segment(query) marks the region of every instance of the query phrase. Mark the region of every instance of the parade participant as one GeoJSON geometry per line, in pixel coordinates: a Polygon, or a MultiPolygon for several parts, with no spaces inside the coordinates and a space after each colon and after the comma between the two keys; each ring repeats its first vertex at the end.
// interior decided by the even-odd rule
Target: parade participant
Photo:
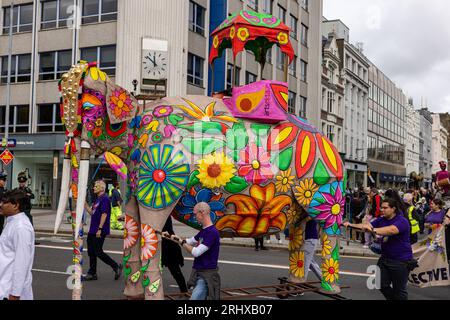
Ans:
{"type": "Polygon", "coordinates": [[[120,221],[119,220],[122,215],[122,211],[121,207],[123,202],[120,191],[119,183],[117,182],[118,181],[114,182],[113,187],[110,192],[111,206],[112,204],[111,213],[111,229],[116,230],[123,230],[124,228],[120,221]]]}
{"type": "Polygon", "coordinates": [[[194,288],[191,296],[191,300],[220,300],[220,276],[218,272],[218,262],[220,246],[220,236],[218,231],[211,220],[210,213],[210,206],[206,203],[201,202],[196,205],[193,210],[197,221],[203,228],[196,236],[188,239],[182,239],[175,235],[170,235],[167,233],[163,233],[163,236],[171,239],[177,242],[186,250],[194,256],[194,260],[193,269],[188,284],[189,287],[194,286],[194,288]]]}
{"type": "Polygon", "coordinates": [[[414,263],[411,245],[410,244],[410,226],[408,221],[400,212],[398,201],[387,198],[382,203],[381,209],[382,211],[382,216],[369,224],[353,225],[345,221],[344,226],[348,227],[359,228],[372,232],[378,236],[382,236],[381,245],[381,256],[378,263],[381,273],[381,292],[387,300],[408,300],[408,293],[406,288],[408,280],[409,272],[415,268],[414,263]]]}
{"type": "Polygon", "coordinates": [[[445,215],[445,210],[443,209],[444,205],[443,201],[439,199],[435,199],[431,201],[430,206],[431,210],[425,217],[425,223],[424,225],[426,229],[429,229],[429,234],[431,234],[433,230],[443,224],[444,219],[445,215]]]}
{"type": "Polygon", "coordinates": [[[255,244],[255,251],[264,250],[268,250],[268,248],[264,246],[264,237],[262,236],[258,237],[256,237],[254,238],[255,244]]]}
{"type": "Polygon", "coordinates": [[[450,197],[450,172],[448,171],[447,170],[447,166],[445,162],[441,161],[439,164],[441,171],[436,172],[436,189],[442,191],[442,196],[446,196],[450,197]]]}
{"type": "Polygon", "coordinates": [[[2,198],[1,204],[2,214],[6,219],[7,222],[0,240],[0,300],[33,300],[32,281],[32,268],[34,257],[34,241],[35,237],[33,227],[24,212],[24,208],[28,199],[24,192],[17,190],[5,192],[2,198]]]}
{"type": "Polygon", "coordinates": [[[446,214],[444,220],[445,230],[446,244],[447,254],[447,258],[450,266],[450,209],[449,209],[446,214]]]}
{"type": "Polygon", "coordinates": [[[113,269],[115,275],[114,279],[119,280],[123,268],[122,264],[118,264],[103,251],[103,247],[105,239],[110,233],[110,224],[111,204],[109,198],[106,194],[106,185],[104,181],[100,180],[95,182],[94,187],[94,192],[97,197],[95,202],[91,209],[87,203],[85,203],[85,209],[91,216],[91,223],[87,238],[88,252],[90,263],[90,268],[87,275],[84,280],[89,281],[98,279],[97,274],[97,258],[98,258],[113,269]]]}
{"type": "MultiPolygon", "coordinates": [[[[1,172],[0,175],[0,199],[4,198],[3,197],[3,195],[6,191],[6,184],[7,176],[5,173],[1,172]]],[[[4,218],[0,213],[0,235],[2,234],[4,223],[4,218]]]]}
{"type": "Polygon", "coordinates": [[[305,279],[307,279],[310,268],[316,277],[322,282],[322,272],[320,267],[314,259],[316,248],[319,241],[318,225],[316,221],[310,217],[306,217],[307,220],[305,228],[305,241],[303,245],[303,249],[305,256],[304,261],[305,279]]]}
{"type": "Polygon", "coordinates": [[[403,198],[405,204],[407,208],[406,210],[407,214],[407,218],[409,221],[411,229],[410,234],[410,240],[411,244],[413,244],[417,243],[418,239],[418,233],[420,232],[420,228],[419,223],[420,218],[414,205],[413,204],[413,194],[409,193],[406,193],[403,198]]]}
{"type": "MultiPolygon", "coordinates": [[[[187,293],[188,291],[185,278],[180,268],[184,266],[184,258],[180,246],[167,238],[163,237],[162,240],[161,258],[161,262],[162,266],[166,266],[177,283],[181,293],[187,293]]],[[[173,229],[172,218],[169,216],[162,230],[163,232],[167,232],[170,236],[175,234],[173,229]]]]}

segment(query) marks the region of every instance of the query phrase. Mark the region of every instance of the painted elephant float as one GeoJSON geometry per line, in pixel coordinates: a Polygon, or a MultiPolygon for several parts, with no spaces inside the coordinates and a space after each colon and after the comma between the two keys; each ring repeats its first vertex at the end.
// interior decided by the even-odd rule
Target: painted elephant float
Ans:
{"type": "MultiPolygon", "coordinates": [[[[67,139],[59,214],[64,211],[69,184],[78,184],[76,246],[82,240],[81,217],[87,189],[89,157],[101,156],[107,152],[117,155],[127,167],[126,218],[124,240],[124,257],[125,295],[130,298],[145,295],[145,299],[164,299],[160,262],[160,232],[169,215],[196,229],[200,228],[193,213],[193,207],[201,201],[210,204],[212,220],[223,236],[254,237],[281,232],[289,225],[290,231],[289,279],[294,282],[304,282],[304,254],[302,250],[304,227],[303,216],[307,215],[317,220],[322,230],[322,289],[331,294],[339,294],[339,247],[338,238],[345,203],[344,196],[345,177],[343,164],[336,149],[325,136],[303,119],[287,113],[287,87],[284,83],[264,81],[233,89],[233,97],[220,99],[203,96],[193,96],[166,98],[141,106],[128,91],[115,84],[94,64],[80,62],[64,75],[60,83],[62,117],[67,130],[67,139]]],[[[81,256],[75,262],[80,263],[81,256]]]]}

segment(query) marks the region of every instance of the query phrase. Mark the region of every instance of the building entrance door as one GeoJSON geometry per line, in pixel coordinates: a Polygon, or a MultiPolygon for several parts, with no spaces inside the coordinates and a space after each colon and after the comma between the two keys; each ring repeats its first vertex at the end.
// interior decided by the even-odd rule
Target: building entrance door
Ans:
{"type": "Polygon", "coordinates": [[[36,196],[38,206],[42,208],[47,207],[51,207],[52,201],[53,180],[52,179],[52,169],[48,167],[38,167],[37,172],[37,180],[36,189],[38,190],[38,194],[34,195],[36,196]]]}

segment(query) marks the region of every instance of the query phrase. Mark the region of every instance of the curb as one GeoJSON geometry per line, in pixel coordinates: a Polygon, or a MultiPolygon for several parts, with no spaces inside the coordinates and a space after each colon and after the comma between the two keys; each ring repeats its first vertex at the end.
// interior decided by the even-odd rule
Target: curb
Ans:
{"type": "MultiPolygon", "coordinates": [[[[363,252],[360,250],[356,250],[342,248],[339,253],[343,256],[352,256],[361,257],[374,258],[374,257],[378,258],[379,256],[371,252],[363,252]]],[[[221,244],[231,247],[237,247],[254,248],[254,243],[246,243],[229,240],[226,238],[221,238],[221,244]]],[[[277,245],[268,244],[264,245],[269,249],[276,250],[283,250],[288,251],[288,247],[284,245],[277,245]]],[[[35,229],[36,234],[40,232],[44,233],[49,233],[53,234],[54,229],[44,228],[35,229]]],[[[115,239],[123,239],[123,235],[116,232],[110,234],[109,237],[115,239]]],[[[56,236],[60,235],[72,235],[72,231],[62,230],[57,233],[56,236]]],[[[321,249],[317,250],[316,249],[316,253],[321,253],[321,249]]]]}

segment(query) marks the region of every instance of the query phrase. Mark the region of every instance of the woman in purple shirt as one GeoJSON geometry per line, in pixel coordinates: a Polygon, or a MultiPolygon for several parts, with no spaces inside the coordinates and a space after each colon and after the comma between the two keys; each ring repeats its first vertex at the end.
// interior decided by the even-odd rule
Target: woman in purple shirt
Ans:
{"type": "Polygon", "coordinates": [[[445,214],[445,210],[443,209],[444,205],[443,201],[439,199],[435,199],[431,201],[430,205],[431,211],[427,214],[425,218],[425,222],[424,226],[429,229],[429,234],[432,233],[433,229],[437,227],[443,223],[445,214]]]}
{"type": "Polygon", "coordinates": [[[392,199],[386,198],[382,203],[381,208],[382,216],[370,223],[355,225],[345,222],[343,226],[348,226],[361,229],[371,232],[378,236],[382,236],[381,251],[381,256],[378,262],[381,274],[381,292],[387,300],[408,300],[408,295],[406,287],[410,270],[410,264],[413,260],[412,249],[410,243],[410,227],[409,222],[402,214],[397,201],[392,199]]]}

